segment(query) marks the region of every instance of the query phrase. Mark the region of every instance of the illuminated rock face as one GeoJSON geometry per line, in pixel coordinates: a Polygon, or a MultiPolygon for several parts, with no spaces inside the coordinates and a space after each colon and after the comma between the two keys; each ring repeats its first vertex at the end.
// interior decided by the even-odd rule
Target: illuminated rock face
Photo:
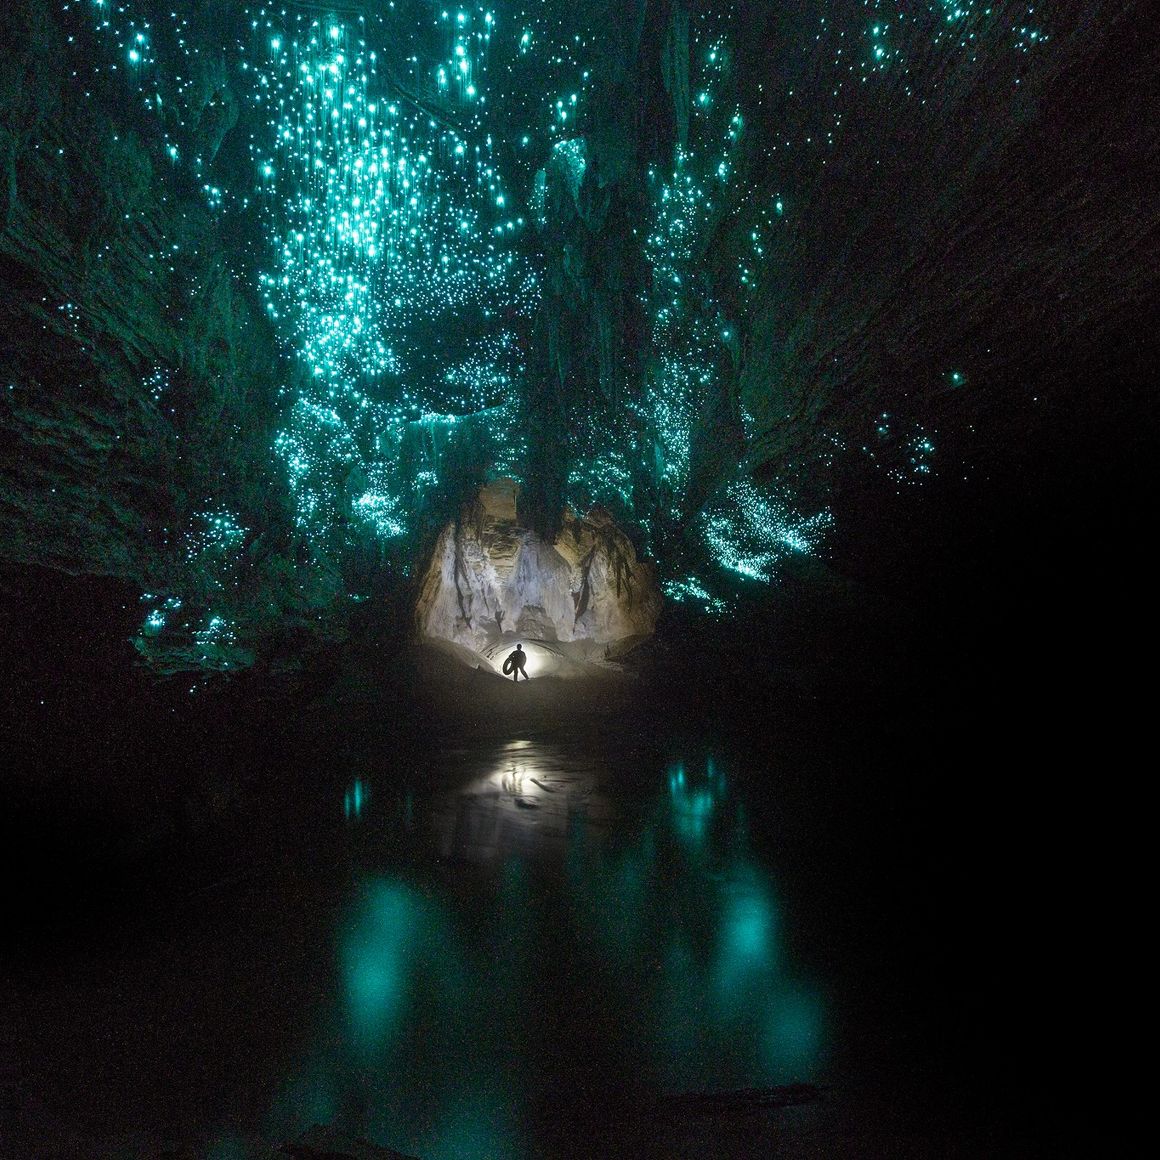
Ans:
{"type": "Polygon", "coordinates": [[[616,651],[652,634],[661,605],[652,565],[637,559],[633,545],[605,512],[593,512],[581,519],[568,512],[555,543],[548,543],[518,522],[516,502],[519,486],[509,479],[486,486],[460,520],[447,526],[440,536],[423,583],[417,609],[418,628],[423,636],[451,641],[480,653],[503,640],[520,638],[580,644],[579,652],[616,651]]]}

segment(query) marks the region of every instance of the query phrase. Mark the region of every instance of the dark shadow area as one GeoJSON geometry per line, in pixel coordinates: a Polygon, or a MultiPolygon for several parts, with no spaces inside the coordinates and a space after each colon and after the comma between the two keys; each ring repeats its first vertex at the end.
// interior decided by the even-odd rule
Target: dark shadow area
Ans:
{"type": "MultiPolygon", "coordinates": [[[[1075,1101],[1091,1079],[1075,1060],[1076,1027],[1098,1003],[1098,933],[1116,920],[1106,904],[1111,777],[1129,784],[1146,690],[1131,679],[1150,611],[1143,535],[1153,448],[1149,424],[1081,414],[1020,455],[995,456],[967,483],[945,478],[903,495],[867,476],[845,488],[831,559],[788,569],[779,587],[744,600],[735,619],[714,622],[668,606],[657,635],[614,681],[509,680],[437,662],[410,643],[408,608],[385,599],[360,611],[347,643],[317,655],[293,678],[260,671],[227,681],[151,680],[135,664],[128,639],[139,621],[133,595],[111,581],[10,568],[4,572],[4,870],[14,889],[2,958],[7,989],[5,1111],[10,1130],[61,1142],[141,1136],[191,1142],[290,1138],[285,1087],[307,1048],[300,1016],[336,987],[335,915],[366,874],[392,867],[398,921],[415,923],[419,961],[468,998],[463,1032],[478,1054],[426,1027],[445,1000],[414,998],[420,1018],[399,1047],[445,1086],[474,1090],[500,1057],[529,1070],[522,1116],[505,1146],[534,1155],[687,1155],[1045,1155],[1076,1132],[1075,1101]],[[581,762],[615,808],[605,866],[624,866],[666,770],[679,757],[703,788],[706,754],[729,764],[748,859],[774,873],[785,917],[780,954],[826,998],[826,1049],[798,1073],[765,1077],[825,1086],[816,1104],[739,1116],[734,1105],[643,1114],[660,1096],[756,1086],[726,1055],[708,1058],[709,1074],[650,1073],[639,990],[623,989],[613,953],[593,954],[581,915],[612,915],[626,903],[625,883],[585,905],[568,900],[560,864],[533,827],[559,817],[561,850],[590,811],[570,762],[581,762]],[[510,743],[572,755],[531,771],[518,788],[480,789],[454,848],[507,851],[486,871],[438,846],[430,819],[455,779],[491,776],[510,743]],[[493,974],[472,956],[500,937],[512,888],[529,942],[493,974]],[[453,977],[436,949],[443,938],[475,947],[453,977]],[[240,1080],[256,1054],[263,1062],[253,1083],[240,1080]],[[552,793],[581,794],[563,814],[552,793]]],[[[704,800],[673,791],[672,851],[646,873],[647,891],[675,914],[712,894],[735,854],[689,852],[704,800]]],[[[345,1095],[294,1110],[408,1152],[433,1110],[415,1106],[411,1140],[381,1108],[381,1090],[354,1064],[345,1095]]]]}
{"type": "Polygon", "coordinates": [[[645,1157],[1049,1157],[1115,1154],[1127,1034],[1140,1022],[1138,961],[1155,642],[1154,582],[1160,57],[1142,1],[1060,0],[1052,6],[833,4],[542,4],[497,13],[417,4],[113,4],[13,5],[0,95],[0,873],[8,888],[0,945],[0,1157],[264,1160],[289,1141],[303,1158],[388,1148],[423,1160],[645,1157]],[[833,517],[826,540],[758,585],[721,566],[760,571],[833,517]],[[636,569],[646,543],[671,594],[652,638],[620,655],[653,625],[652,566],[636,569]],[[530,680],[503,680],[503,657],[520,636],[530,680]],[[453,649],[416,640],[420,621],[453,649]]]}

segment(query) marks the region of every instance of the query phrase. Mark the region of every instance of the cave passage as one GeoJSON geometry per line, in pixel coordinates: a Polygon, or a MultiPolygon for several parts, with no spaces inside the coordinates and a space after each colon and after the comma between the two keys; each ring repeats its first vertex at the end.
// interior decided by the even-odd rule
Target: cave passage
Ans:
{"type": "Polygon", "coordinates": [[[1127,825],[1147,782],[1155,509],[1160,329],[1160,45],[1152,0],[499,0],[446,6],[427,0],[7,0],[0,70],[0,719],[0,1156],[266,1160],[271,1154],[532,1160],[621,1157],[957,1157],[1106,1155],[1124,1103],[1116,1072],[1146,993],[1125,984],[1144,900],[1127,825]],[[516,640],[528,650],[527,683],[501,679],[516,640]]]}
{"type": "Polygon", "coordinates": [[[567,522],[612,519],[668,600],[723,619],[804,562],[832,559],[842,497],[869,485],[916,497],[939,485],[980,483],[1008,448],[1103,397],[1086,386],[1137,350],[1155,277],[1157,220],[1135,111],[1151,99],[1149,47],[1133,36],[1139,3],[922,0],[897,14],[886,0],[808,0],[795,6],[683,0],[438,4],[417,0],[335,6],[218,0],[180,11],[155,0],[63,0],[46,19],[35,3],[15,4],[0,142],[0,272],[12,291],[3,299],[1,532],[7,560],[132,580],[141,600],[135,647],[160,674],[235,673],[344,634],[361,604],[413,586],[441,529],[457,522],[483,487],[515,483],[521,526],[558,548],[567,522]]]}

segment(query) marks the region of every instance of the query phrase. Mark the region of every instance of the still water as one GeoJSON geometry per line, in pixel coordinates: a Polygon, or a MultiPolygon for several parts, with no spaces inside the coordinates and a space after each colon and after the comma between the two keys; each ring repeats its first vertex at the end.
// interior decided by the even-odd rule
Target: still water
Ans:
{"type": "Polygon", "coordinates": [[[171,881],[138,882],[108,914],[62,930],[55,950],[24,962],[6,1045],[21,1064],[5,1077],[13,1133],[114,1144],[129,1156],[136,1140],[174,1140],[206,1155],[242,1157],[321,1122],[423,1159],[579,1155],[631,1147],[642,1155],[679,1133],[670,1101],[683,1095],[816,1081],[825,1067],[829,1036],[824,983],[794,959],[786,939],[796,919],[781,890],[776,859],[755,851],[747,799],[773,776],[721,750],[588,735],[454,741],[421,757],[389,752],[351,757],[283,782],[214,863],[212,874],[175,869],[171,881]]]}
{"type": "Polygon", "coordinates": [[[743,799],[713,755],[651,765],[651,793],[619,776],[615,760],[562,744],[520,738],[494,746],[485,754],[448,754],[429,800],[379,791],[371,778],[355,780],[343,798],[357,869],[335,920],[335,986],[316,1012],[317,1034],[275,1114],[284,1132],[293,1128],[297,1109],[309,1107],[319,1119],[332,1119],[358,1082],[364,1133],[426,1158],[519,1154],[542,1136],[545,1124],[591,1132],[594,1109],[620,1113],[656,1094],[757,1087],[814,1078],[825,1047],[825,1011],[818,989],[785,954],[781,930],[786,920],[773,870],[753,855],[743,799]],[[423,843],[425,824],[434,873],[392,866],[392,833],[423,843]]]}
{"type": "MultiPolygon", "coordinates": [[[[1034,1132],[1043,1126],[1033,1085],[1057,1093],[1056,1009],[1030,975],[1042,936],[1027,900],[1026,827],[1008,793],[1002,812],[980,788],[986,767],[948,752],[932,778],[930,753],[912,742],[760,717],[729,741],[683,738],[674,722],[426,736],[394,744],[385,725],[373,742],[326,743],[256,780],[232,827],[188,834],[181,850],[138,867],[115,888],[60,871],[37,929],[18,930],[7,952],[0,1038],[0,1154],[72,1156],[190,1156],[248,1160],[320,1123],[423,1160],[581,1156],[1036,1155],[1006,1132],[1021,1105],[1034,1132]],[[816,1084],[820,1098],[776,1109],[693,1097],[816,1084]]],[[[27,862],[51,868],[46,846],[27,862]]]]}

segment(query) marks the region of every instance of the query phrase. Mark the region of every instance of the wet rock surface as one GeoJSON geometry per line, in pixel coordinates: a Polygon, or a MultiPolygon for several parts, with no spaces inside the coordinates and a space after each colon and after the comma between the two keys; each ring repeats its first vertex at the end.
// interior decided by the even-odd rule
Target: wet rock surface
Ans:
{"type": "Polygon", "coordinates": [[[556,645],[577,645],[568,652],[582,658],[611,656],[652,635],[662,603],[651,564],[638,559],[632,543],[605,512],[595,511],[582,518],[566,511],[559,533],[551,543],[521,523],[517,512],[518,486],[512,480],[501,480],[482,488],[475,502],[441,533],[423,582],[416,611],[418,628],[423,637],[452,642],[482,655],[507,643],[530,639],[556,645]]]}

